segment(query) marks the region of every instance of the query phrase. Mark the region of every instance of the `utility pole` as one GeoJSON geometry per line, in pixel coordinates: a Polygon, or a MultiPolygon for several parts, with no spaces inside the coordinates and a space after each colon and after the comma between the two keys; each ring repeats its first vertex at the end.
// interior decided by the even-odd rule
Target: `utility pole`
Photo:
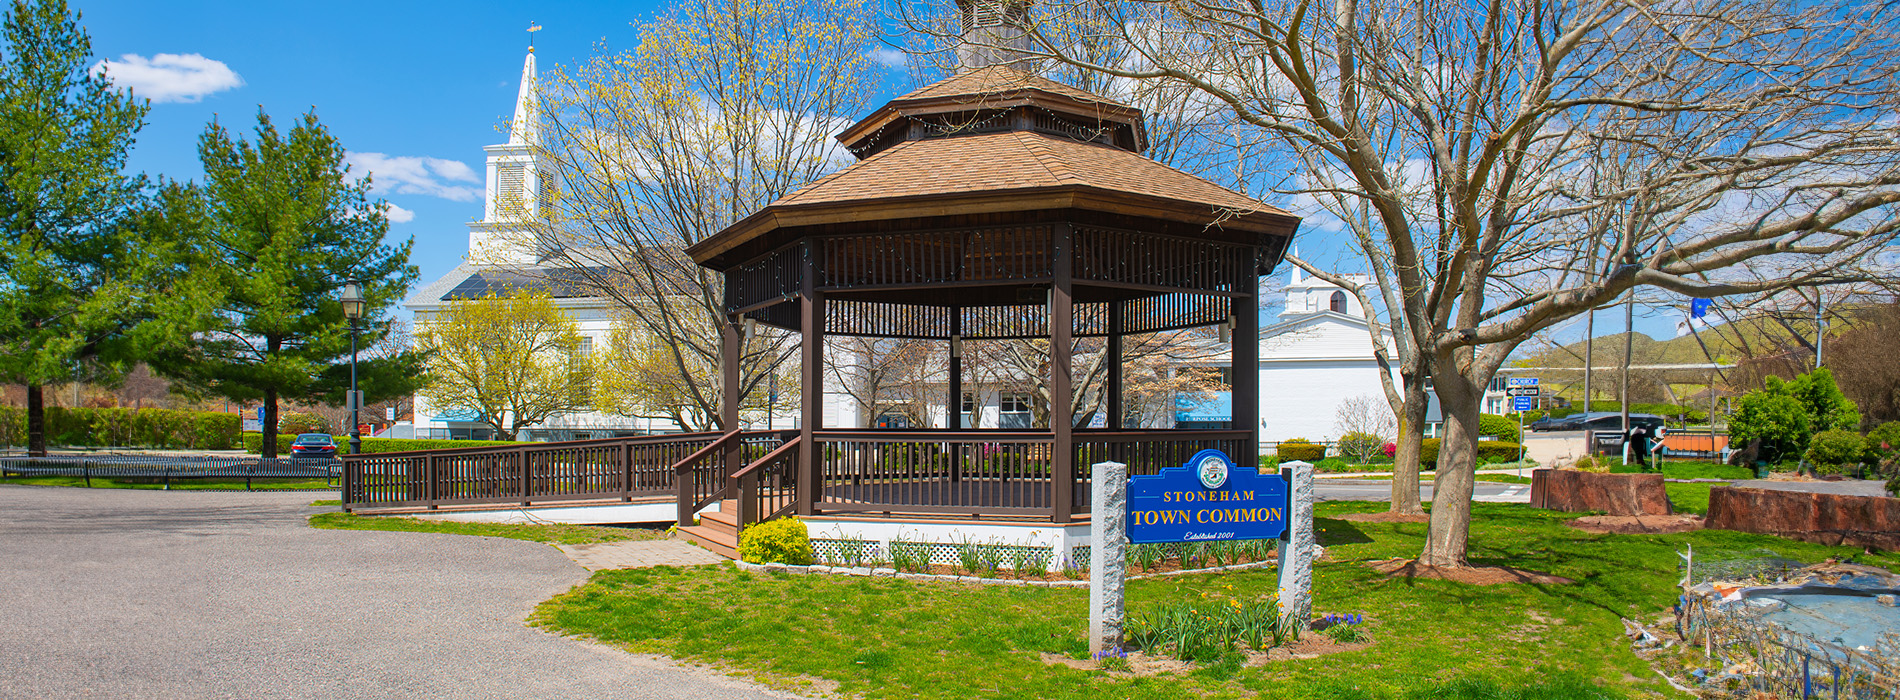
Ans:
{"type": "Polygon", "coordinates": [[[1591,380],[1594,358],[1594,305],[1588,313],[1586,320],[1586,349],[1584,361],[1584,399],[1583,411],[1587,422],[1592,396],[1592,387],[1591,380]]]}
{"type": "Polygon", "coordinates": [[[1623,440],[1623,459],[1626,464],[1630,455],[1629,435],[1631,427],[1629,401],[1629,373],[1633,351],[1633,339],[1634,335],[1633,320],[1634,291],[1626,302],[1626,326],[1625,351],[1621,371],[1621,405],[1623,440]]]}
{"type": "Polygon", "coordinates": [[[1823,290],[1816,288],[1816,301],[1815,320],[1816,324],[1815,339],[1815,368],[1819,369],[1822,365],[1823,358],[1824,320],[1823,314],[1824,304],[1823,290]]]}

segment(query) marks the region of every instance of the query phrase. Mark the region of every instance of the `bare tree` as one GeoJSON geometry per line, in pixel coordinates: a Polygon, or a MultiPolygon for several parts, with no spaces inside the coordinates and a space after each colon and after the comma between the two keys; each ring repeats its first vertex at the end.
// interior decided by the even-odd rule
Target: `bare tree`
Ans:
{"type": "Polygon", "coordinates": [[[1891,209],[1900,201],[1900,141],[1895,141],[1896,17],[1839,2],[1497,2],[1345,0],[1325,6],[1304,1],[1053,0],[1037,4],[1030,31],[1041,57],[1119,77],[1188,85],[1302,160],[1307,181],[1298,194],[1340,194],[1377,223],[1358,243],[1375,274],[1393,281],[1388,301],[1403,320],[1393,330],[1415,344],[1446,417],[1430,529],[1418,562],[1428,566],[1465,566],[1479,410],[1484,388],[1511,351],[1536,332],[1647,285],[1694,297],[1746,295],[1883,274],[1866,269],[1900,226],[1891,209]],[[1100,65],[1037,28],[1061,23],[1083,5],[1112,14],[1112,41],[1123,43],[1139,60],[1100,65]]]}
{"type": "MultiPolygon", "coordinates": [[[[761,0],[684,0],[663,17],[642,25],[639,46],[631,52],[602,54],[579,66],[562,68],[541,85],[543,156],[547,165],[541,217],[514,230],[516,248],[536,252],[542,261],[523,270],[613,301],[649,360],[675,380],[665,408],[635,400],[618,403],[626,410],[669,413],[686,419],[686,428],[723,426],[719,364],[721,336],[742,332],[725,306],[723,277],[693,264],[685,249],[850,160],[830,135],[863,111],[878,66],[867,56],[873,28],[860,0],[769,2],[761,0]]],[[[796,348],[795,334],[760,327],[745,343],[739,392],[748,398],[770,380],[796,348]]]]}
{"type": "Polygon", "coordinates": [[[943,381],[945,364],[927,341],[848,336],[828,340],[829,358],[827,369],[834,378],[834,388],[847,395],[860,409],[869,427],[890,409],[910,417],[913,426],[930,426],[929,405],[944,392],[935,385],[943,381]]]}
{"type": "Polygon", "coordinates": [[[1361,464],[1369,462],[1377,451],[1383,447],[1384,439],[1397,433],[1397,425],[1389,404],[1381,398],[1361,394],[1343,401],[1338,405],[1335,415],[1335,427],[1340,433],[1340,449],[1361,464]],[[1357,435],[1360,439],[1348,441],[1347,437],[1357,435]]]}

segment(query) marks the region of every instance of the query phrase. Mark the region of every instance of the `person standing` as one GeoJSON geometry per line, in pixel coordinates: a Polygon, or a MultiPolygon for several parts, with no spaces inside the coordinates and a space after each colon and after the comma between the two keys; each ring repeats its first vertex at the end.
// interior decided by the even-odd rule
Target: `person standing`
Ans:
{"type": "Polygon", "coordinates": [[[1633,426],[1625,437],[1629,444],[1629,454],[1632,461],[1647,471],[1649,454],[1651,446],[1651,435],[1649,430],[1646,426],[1639,424],[1633,426]]]}

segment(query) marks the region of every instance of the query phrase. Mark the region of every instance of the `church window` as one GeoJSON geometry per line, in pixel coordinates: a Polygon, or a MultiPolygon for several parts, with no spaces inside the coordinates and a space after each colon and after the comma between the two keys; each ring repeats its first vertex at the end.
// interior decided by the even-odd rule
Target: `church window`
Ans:
{"type": "Polygon", "coordinates": [[[497,169],[496,208],[498,212],[517,216],[526,212],[525,189],[526,165],[518,163],[505,163],[499,165],[497,169]]]}
{"type": "Polygon", "coordinates": [[[1331,294],[1330,301],[1330,310],[1337,313],[1347,313],[1347,302],[1346,295],[1341,291],[1336,291],[1331,294]]]}

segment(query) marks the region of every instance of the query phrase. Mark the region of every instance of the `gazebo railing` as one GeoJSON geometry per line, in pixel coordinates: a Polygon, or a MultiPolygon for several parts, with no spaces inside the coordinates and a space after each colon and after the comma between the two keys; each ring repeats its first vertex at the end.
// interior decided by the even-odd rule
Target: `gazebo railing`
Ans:
{"type": "Polygon", "coordinates": [[[1089,513],[1090,466],[1107,460],[1126,464],[1128,475],[1153,475],[1163,468],[1180,466],[1202,449],[1220,449],[1236,462],[1237,466],[1258,466],[1257,456],[1247,453],[1252,434],[1243,430],[1126,430],[1117,431],[1079,430],[1074,433],[1075,479],[1073,513],[1089,513]]]}

